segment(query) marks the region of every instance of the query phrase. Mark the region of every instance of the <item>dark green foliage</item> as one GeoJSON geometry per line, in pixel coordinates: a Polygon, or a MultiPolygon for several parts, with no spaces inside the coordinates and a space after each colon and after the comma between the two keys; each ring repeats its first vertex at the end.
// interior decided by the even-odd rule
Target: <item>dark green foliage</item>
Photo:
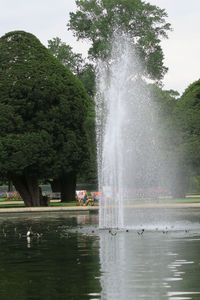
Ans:
{"type": "Polygon", "coordinates": [[[200,79],[190,85],[185,91],[182,96],[178,102],[177,109],[176,108],[177,124],[181,130],[182,140],[181,146],[186,154],[185,159],[188,163],[193,165],[195,167],[200,167],[200,79]]]}
{"type": "MultiPolygon", "coordinates": [[[[93,98],[95,93],[95,71],[93,65],[88,63],[84,64],[81,54],[77,54],[72,52],[72,48],[58,38],[54,38],[48,41],[48,48],[49,52],[55,56],[63,65],[68,67],[79,79],[83,84],[90,98],[88,110],[88,115],[85,124],[85,128],[87,133],[87,137],[88,141],[87,144],[89,156],[84,161],[84,166],[81,171],[78,177],[78,181],[92,183],[97,181],[97,174],[96,151],[96,146],[95,123],[95,106],[93,98]]],[[[61,190],[58,187],[57,190],[61,190]]]]}
{"type": "Polygon", "coordinates": [[[164,90],[157,85],[155,84],[150,84],[149,87],[152,98],[155,101],[156,105],[156,109],[159,110],[159,114],[158,114],[161,120],[159,121],[163,120],[165,123],[167,120],[167,118],[169,118],[175,108],[177,101],[176,97],[180,94],[176,91],[172,90],[164,90]]]}
{"type": "Polygon", "coordinates": [[[0,123],[1,127],[0,140],[0,177],[9,178],[24,176],[26,177],[33,176],[44,179],[50,176],[60,176],[64,173],[69,172],[81,166],[87,154],[87,138],[84,124],[87,117],[88,104],[89,102],[87,95],[80,81],[65,67],[55,58],[47,50],[34,35],[21,31],[16,31],[7,34],[0,38],[0,123]]]}
{"type": "Polygon", "coordinates": [[[88,146],[89,156],[87,160],[85,160],[84,164],[84,168],[79,177],[79,181],[83,183],[92,184],[98,185],[97,184],[97,160],[96,145],[96,141],[95,120],[95,104],[93,100],[91,99],[90,107],[88,111],[88,116],[86,120],[86,125],[88,141],[88,146]]]}
{"type": "MultiPolygon", "coordinates": [[[[200,79],[188,87],[180,98],[176,98],[173,96],[178,96],[175,91],[164,91],[155,86],[152,87],[153,94],[159,108],[159,113],[162,122],[160,122],[162,128],[165,148],[165,155],[170,158],[168,165],[169,171],[168,176],[172,195],[178,198],[185,197],[189,187],[189,182],[198,181],[198,178],[200,166],[200,91],[200,79]]],[[[196,190],[198,185],[197,182],[195,182],[196,190]]]]}
{"type": "Polygon", "coordinates": [[[199,173],[200,165],[200,121],[200,81],[196,81],[188,87],[181,97],[177,102],[177,104],[173,113],[173,122],[176,127],[176,132],[174,132],[174,137],[175,153],[177,158],[178,164],[176,175],[176,180],[179,184],[179,196],[184,197],[187,191],[189,186],[190,178],[197,178],[199,173]],[[181,190],[184,191],[185,194],[180,194],[181,190]]]}
{"type": "Polygon", "coordinates": [[[81,81],[83,84],[88,94],[91,98],[93,98],[95,94],[95,69],[93,65],[91,64],[85,64],[82,69],[78,76],[78,77],[81,81]]]}
{"type": "Polygon", "coordinates": [[[168,69],[163,64],[163,53],[160,44],[161,38],[167,37],[167,31],[170,30],[170,24],[166,23],[165,19],[167,16],[165,10],[140,0],[102,0],[98,1],[94,0],[76,0],[76,2],[78,9],[75,13],[70,13],[70,21],[68,25],[68,28],[73,31],[75,36],[79,39],[88,39],[92,44],[89,53],[90,57],[96,59],[100,57],[104,59],[109,56],[112,37],[115,31],[125,32],[131,38],[130,41],[136,48],[141,58],[145,63],[145,75],[149,76],[153,79],[161,79],[168,69]]]}
{"type": "Polygon", "coordinates": [[[81,54],[72,52],[72,47],[63,42],[62,42],[60,38],[56,37],[51,40],[48,41],[48,48],[49,52],[59,60],[62,64],[70,69],[74,75],[76,75],[82,82],[87,91],[89,96],[93,97],[95,92],[95,71],[93,65],[86,63],[81,54]]]}
{"type": "Polygon", "coordinates": [[[174,126],[173,117],[173,112],[176,106],[177,99],[173,95],[177,93],[173,91],[163,90],[159,87],[154,84],[153,85],[149,85],[151,97],[154,101],[155,105],[155,117],[157,117],[157,124],[159,124],[159,129],[158,131],[159,135],[158,142],[157,146],[160,151],[161,155],[160,168],[161,172],[160,177],[160,183],[162,187],[170,193],[172,192],[172,182],[175,180],[171,178],[174,176],[174,165],[176,161],[175,155],[176,149],[174,142],[177,139],[174,136],[174,132],[176,135],[176,131],[174,126]]]}

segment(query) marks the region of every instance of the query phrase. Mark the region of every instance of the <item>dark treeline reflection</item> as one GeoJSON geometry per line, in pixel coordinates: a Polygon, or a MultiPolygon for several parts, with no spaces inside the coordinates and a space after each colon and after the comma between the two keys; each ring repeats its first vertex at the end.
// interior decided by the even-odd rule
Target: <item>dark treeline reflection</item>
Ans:
{"type": "Polygon", "coordinates": [[[87,234],[81,234],[71,229],[80,227],[82,223],[87,223],[89,216],[80,216],[76,217],[42,218],[32,216],[28,218],[21,217],[21,219],[0,220],[0,299],[8,300],[13,299],[17,300],[42,299],[92,299],[91,295],[100,295],[99,270],[99,242],[97,237],[87,234]],[[33,232],[38,234],[30,238],[26,237],[27,230],[31,227],[33,232]]]}

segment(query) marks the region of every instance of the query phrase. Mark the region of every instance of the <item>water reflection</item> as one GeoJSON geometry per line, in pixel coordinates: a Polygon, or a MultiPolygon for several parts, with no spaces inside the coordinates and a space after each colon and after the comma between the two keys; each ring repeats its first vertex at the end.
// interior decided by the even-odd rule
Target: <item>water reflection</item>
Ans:
{"type": "Polygon", "coordinates": [[[7,300],[13,299],[18,300],[47,299],[72,300],[89,300],[100,299],[100,291],[101,291],[99,279],[100,275],[99,258],[99,249],[98,236],[87,234],[82,234],[76,231],[82,226],[87,226],[91,223],[91,219],[89,215],[85,215],[81,222],[77,215],[72,215],[61,214],[45,216],[41,214],[9,216],[11,218],[1,217],[0,222],[0,299],[7,300]],[[40,236],[36,235],[29,237],[26,236],[28,228],[32,227],[33,232],[40,233],[40,236]]]}
{"type": "MultiPolygon", "coordinates": [[[[45,215],[40,214],[12,216],[0,218],[0,299],[7,300],[13,299],[18,300],[47,299],[72,300],[132,300],[145,299],[160,300],[164,299],[171,300],[200,299],[200,289],[199,285],[200,271],[200,231],[196,225],[187,230],[149,231],[145,229],[142,235],[141,229],[125,231],[117,231],[99,230],[97,226],[98,220],[98,215],[68,215],[60,213],[45,215]],[[27,239],[26,233],[29,227],[41,234],[27,239]]],[[[197,216],[191,220],[197,223],[197,216]]]]}
{"type": "Polygon", "coordinates": [[[31,248],[31,238],[29,237],[27,237],[27,248],[31,248]]]}
{"type": "Polygon", "coordinates": [[[184,299],[200,299],[200,290],[198,282],[200,274],[200,261],[199,256],[200,246],[197,242],[198,238],[192,238],[197,233],[191,233],[191,237],[186,236],[186,232],[170,232],[166,235],[161,232],[145,232],[142,236],[134,232],[119,232],[114,236],[108,232],[104,232],[100,234],[100,246],[101,282],[102,291],[101,300],[117,300],[150,299],[154,300],[167,299],[173,300],[184,299]]]}

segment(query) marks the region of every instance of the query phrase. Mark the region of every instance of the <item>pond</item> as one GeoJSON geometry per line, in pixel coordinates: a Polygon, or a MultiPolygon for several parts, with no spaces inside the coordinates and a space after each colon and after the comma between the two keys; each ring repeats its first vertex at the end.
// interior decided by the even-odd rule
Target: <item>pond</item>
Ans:
{"type": "Polygon", "coordinates": [[[51,299],[95,300],[100,299],[104,300],[163,299],[200,299],[200,287],[199,283],[200,273],[200,227],[198,222],[200,213],[199,209],[187,209],[187,214],[194,215],[195,225],[190,228],[176,230],[152,229],[142,231],[141,229],[118,231],[98,230],[98,215],[94,213],[84,213],[80,214],[70,213],[56,213],[0,214],[0,299],[8,300],[51,299]],[[26,238],[26,233],[30,226],[37,235],[30,238],[26,238]]]}

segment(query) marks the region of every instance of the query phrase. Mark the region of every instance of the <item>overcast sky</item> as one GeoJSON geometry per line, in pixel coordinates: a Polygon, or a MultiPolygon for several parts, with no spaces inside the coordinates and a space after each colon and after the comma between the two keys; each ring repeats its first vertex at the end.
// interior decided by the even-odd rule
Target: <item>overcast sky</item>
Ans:
{"type": "MultiPolygon", "coordinates": [[[[181,94],[189,84],[200,78],[200,0],[149,0],[150,3],[166,9],[168,16],[168,22],[172,24],[173,31],[169,33],[169,39],[162,41],[162,46],[165,57],[165,64],[169,70],[163,81],[165,88],[178,90],[181,94]]],[[[83,53],[86,56],[88,46],[84,43],[77,43],[71,32],[67,31],[66,25],[69,19],[69,12],[76,9],[75,0],[0,0],[0,36],[12,30],[24,30],[37,36],[43,44],[47,46],[47,41],[52,38],[58,36],[65,42],[73,47],[75,52],[83,53]]]]}

